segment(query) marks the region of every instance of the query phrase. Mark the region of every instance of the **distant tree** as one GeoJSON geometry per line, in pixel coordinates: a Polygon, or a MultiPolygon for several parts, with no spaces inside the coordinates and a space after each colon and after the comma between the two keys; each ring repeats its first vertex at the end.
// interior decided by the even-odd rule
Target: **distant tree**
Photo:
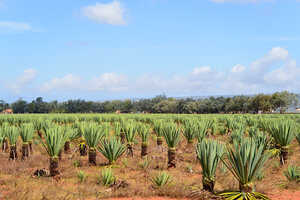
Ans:
{"type": "Polygon", "coordinates": [[[129,99],[125,100],[122,102],[121,108],[121,112],[124,113],[128,113],[132,112],[133,108],[133,105],[131,100],[129,99]]]}
{"type": "Polygon", "coordinates": [[[273,107],[274,110],[279,109],[280,111],[280,113],[284,113],[288,108],[291,105],[297,105],[298,103],[298,99],[296,94],[290,93],[288,91],[284,91],[282,92],[277,92],[272,95],[271,99],[271,103],[273,107]]]}
{"type": "Polygon", "coordinates": [[[271,97],[270,95],[260,94],[258,95],[257,95],[252,99],[251,106],[254,110],[256,112],[260,111],[265,112],[269,112],[271,111],[273,107],[271,103],[271,97]]]}
{"type": "Polygon", "coordinates": [[[174,100],[165,100],[161,101],[159,103],[155,104],[153,108],[156,113],[176,113],[177,109],[176,110],[177,106],[177,102],[174,100]]]}
{"type": "Polygon", "coordinates": [[[0,100],[0,112],[2,112],[4,110],[9,108],[9,104],[4,101],[5,100],[0,100]]]}
{"type": "Polygon", "coordinates": [[[36,100],[35,99],[32,103],[34,104],[34,113],[49,113],[50,110],[49,109],[48,103],[43,101],[43,98],[41,97],[37,97],[36,100]]]}
{"type": "Polygon", "coordinates": [[[26,112],[27,102],[21,99],[17,100],[16,102],[12,103],[11,107],[12,107],[14,113],[24,113],[26,112]]]}

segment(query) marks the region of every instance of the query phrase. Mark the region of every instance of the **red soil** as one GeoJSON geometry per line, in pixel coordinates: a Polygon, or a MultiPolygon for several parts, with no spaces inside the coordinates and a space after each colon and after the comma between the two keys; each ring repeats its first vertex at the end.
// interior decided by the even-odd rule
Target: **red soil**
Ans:
{"type": "MultiPolygon", "coordinates": [[[[148,198],[136,197],[133,197],[129,198],[111,198],[106,200],[179,200],[177,199],[170,198],[164,197],[152,197],[148,198]]],[[[186,199],[180,199],[183,200],[188,200],[186,199]]]]}
{"type": "Polygon", "coordinates": [[[300,200],[300,191],[291,191],[285,190],[283,191],[279,191],[269,195],[267,196],[271,198],[269,199],[276,200],[300,200]]]}
{"type": "MultiPolygon", "coordinates": [[[[279,191],[275,193],[268,195],[268,197],[272,200],[300,200],[300,191],[291,191],[285,190],[283,191],[279,191]]],[[[152,197],[148,198],[136,197],[133,197],[129,198],[110,198],[106,200],[177,200],[179,199],[175,199],[164,197],[152,197]]],[[[183,200],[188,200],[186,199],[180,199],[183,200]]]]}

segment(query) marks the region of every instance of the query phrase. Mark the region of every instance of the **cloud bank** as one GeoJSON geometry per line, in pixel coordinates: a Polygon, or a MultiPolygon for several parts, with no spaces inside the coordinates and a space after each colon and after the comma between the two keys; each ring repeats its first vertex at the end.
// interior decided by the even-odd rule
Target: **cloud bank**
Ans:
{"type": "MultiPolygon", "coordinates": [[[[274,47],[263,56],[255,60],[248,65],[237,64],[225,70],[219,70],[210,66],[202,66],[194,67],[189,73],[184,75],[180,74],[175,74],[170,77],[165,77],[159,74],[143,74],[134,78],[130,78],[129,74],[119,74],[115,72],[104,73],[97,76],[87,79],[74,74],[67,74],[61,77],[55,77],[45,82],[37,89],[41,95],[51,93],[55,94],[69,92],[76,95],[79,99],[81,93],[90,94],[95,94],[100,92],[104,92],[110,94],[127,94],[128,97],[135,97],[137,94],[145,96],[159,94],[163,92],[167,94],[179,96],[187,95],[191,96],[196,95],[237,94],[243,94],[270,93],[275,91],[286,90],[293,92],[300,92],[299,86],[300,84],[300,67],[295,60],[290,57],[288,50],[281,47],[274,47]]],[[[32,69],[24,70],[24,74],[16,79],[16,84],[11,87],[14,90],[19,92],[25,86],[32,83],[36,76],[36,71],[32,69]]]]}
{"type": "Polygon", "coordinates": [[[22,90],[27,88],[35,79],[37,75],[37,71],[33,69],[27,69],[23,71],[22,75],[21,75],[12,83],[8,85],[8,88],[13,91],[13,92],[17,94],[21,93],[22,90]]]}

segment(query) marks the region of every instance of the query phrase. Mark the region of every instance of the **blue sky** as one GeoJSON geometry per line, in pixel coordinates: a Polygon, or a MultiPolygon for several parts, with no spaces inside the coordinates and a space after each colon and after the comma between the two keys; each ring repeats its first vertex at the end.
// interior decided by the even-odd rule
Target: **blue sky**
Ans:
{"type": "Polygon", "coordinates": [[[86,99],[93,100],[120,99],[138,97],[150,97],[163,93],[171,96],[251,94],[263,92],[270,93],[275,91],[288,90],[292,92],[300,92],[300,67],[298,63],[300,46],[300,1],[294,0],[137,0],[53,0],[49,1],[29,0],[0,0],[0,67],[1,71],[0,88],[0,99],[11,101],[21,98],[28,100],[41,96],[47,100],[86,99]]]}

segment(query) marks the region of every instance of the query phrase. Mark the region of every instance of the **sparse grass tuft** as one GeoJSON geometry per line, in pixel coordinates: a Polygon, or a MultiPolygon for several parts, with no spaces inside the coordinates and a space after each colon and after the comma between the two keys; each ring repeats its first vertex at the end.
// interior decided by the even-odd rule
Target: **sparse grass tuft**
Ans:
{"type": "Polygon", "coordinates": [[[300,181],[300,167],[292,165],[289,165],[286,171],[284,171],[284,174],[288,180],[288,181],[292,182],[296,182],[299,183],[300,181]]]}
{"type": "Polygon", "coordinates": [[[159,188],[169,185],[172,181],[172,176],[165,172],[160,172],[160,173],[156,175],[156,176],[151,179],[151,181],[153,185],[155,188],[159,188]]]}

